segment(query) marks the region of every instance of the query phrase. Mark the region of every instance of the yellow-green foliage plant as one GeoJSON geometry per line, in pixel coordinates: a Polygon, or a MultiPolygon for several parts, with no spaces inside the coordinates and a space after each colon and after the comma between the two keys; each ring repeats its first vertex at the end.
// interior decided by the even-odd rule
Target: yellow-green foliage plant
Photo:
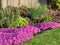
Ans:
{"type": "Polygon", "coordinates": [[[59,7],[57,8],[60,8],[60,0],[51,0],[52,3],[57,4],[55,5],[59,7]]]}
{"type": "Polygon", "coordinates": [[[45,17],[41,20],[44,22],[51,22],[53,18],[51,16],[47,15],[45,15],[45,17]]]}
{"type": "Polygon", "coordinates": [[[56,3],[56,4],[60,9],[60,0],[57,0],[56,3]]]}

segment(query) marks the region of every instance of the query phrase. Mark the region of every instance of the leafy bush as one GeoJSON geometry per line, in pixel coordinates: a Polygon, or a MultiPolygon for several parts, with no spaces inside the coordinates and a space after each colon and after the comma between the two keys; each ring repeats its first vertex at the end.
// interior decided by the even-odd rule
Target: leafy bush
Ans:
{"type": "Polygon", "coordinates": [[[57,0],[56,3],[57,6],[60,7],[60,0],[57,0]]]}
{"type": "Polygon", "coordinates": [[[18,24],[17,22],[18,25],[16,26],[20,27],[25,25],[29,23],[28,22],[25,18],[20,17],[19,16],[17,20],[18,24]]]}
{"type": "MultiPolygon", "coordinates": [[[[4,24],[3,26],[6,27],[13,27],[11,28],[16,27],[20,27],[29,23],[28,22],[24,17],[23,19],[20,15],[19,9],[17,7],[15,12],[12,7],[9,7],[5,9],[4,10],[5,13],[2,13],[1,14],[2,19],[1,17],[2,21],[0,21],[1,23],[3,20],[4,24]],[[3,15],[2,16],[2,14],[3,14],[3,15]]],[[[3,10],[1,11],[3,12],[3,10]]],[[[0,25],[1,25],[1,24],[0,23],[0,25]]]]}
{"type": "Polygon", "coordinates": [[[60,7],[60,0],[51,0],[52,3],[56,4],[56,6],[60,7]]]}
{"type": "Polygon", "coordinates": [[[36,8],[31,8],[29,9],[31,18],[34,19],[38,19],[38,17],[40,17],[42,13],[44,13],[47,8],[47,6],[45,5],[41,6],[40,6],[36,8]]]}
{"type": "Polygon", "coordinates": [[[52,21],[52,17],[47,15],[41,20],[44,22],[48,22],[52,21]]]}
{"type": "Polygon", "coordinates": [[[5,14],[4,10],[2,8],[0,11],[0,27],[3,27],[4,22],[5,18],[6,18],[4,14],[5,14]]]}

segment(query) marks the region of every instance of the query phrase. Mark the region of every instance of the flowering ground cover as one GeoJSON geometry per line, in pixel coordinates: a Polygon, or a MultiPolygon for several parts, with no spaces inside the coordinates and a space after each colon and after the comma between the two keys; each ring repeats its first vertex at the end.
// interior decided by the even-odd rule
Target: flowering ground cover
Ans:
{"type": "Polygon", "coordinates": [[[30,40],[24,43],[24,45],[60,45],[60,27],[54,29],[50,29],[46,31],[42,32],[42,33],[35,36],[30,40]]]}
{"type": "Polygon", "coordinates": [[[28,25],[26,26],[24,26],[20,28],[1,28],[0,31],[0,45],[12,45],[10,44],[14,45],[18,45],[26,41],[31,39],[33,36],[33,34],[40,32],[40,29],[36,27],[28,25]]]}
{"type": "Polygon", "coordinates": [[[60,26],[60,23],[54,22],[43,22],[36,25],[36,27],[40,28],[42,30],[50,29],[51,28],[55,28],[60,26]]]}
{"type": "MultiPolygon", "coordinates": [[[[60,26],[60,23],[52,22],[41,22],[43,23],[39,23],[39,24],[35,26],[27,25],[20,28],[0,28],[0,45],[12,45],[10,44],[15,45],[21,45],[19,44],[23,45],[21,44],[33,38],[35,34],[41,33],[43,31],[50,28],[55,28],[59,26],[60,26]]],[[[52,35],[54,34],[50,34],[52,35]]],[[[53,32],[53,31],[52,30],[52,32],[53,32]]],[[[48,34],[48,33],[47,32],[47,34],[48,34]]],[[[52,37],[53,36],[51,36],[51,37],[52,37]]]]}

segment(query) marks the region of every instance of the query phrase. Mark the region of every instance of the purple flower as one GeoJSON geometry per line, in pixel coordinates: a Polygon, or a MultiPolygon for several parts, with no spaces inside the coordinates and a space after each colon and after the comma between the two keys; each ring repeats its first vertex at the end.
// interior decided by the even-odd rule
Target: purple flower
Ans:
{"type": "Polygon", "coordinates": [[[0,44],[3,45],[9,45],[13,44],[14,45],[25,42],[26,41],[31,39],[35,33],[37,33],[41,32],[39,28],[33,26],[27,25],[25,26],[24,26],[20,28],[0,28],[0,44]]]}
{"type": "Polygon", "coordinates": [[[41,30],[45,30],[51,28],[59,27],[60,25],[60,23],[54,22],[41,22],[43,23],[39,23],[39,24],[35,26],[37,27],[41,29],[41,30]]]}
{"type": "Polygon", "coordinates": [[[39,25],[33,26],[27,25],[20,28],[0,28],[0,45],[9,45],[13,44],[14,45],[18,44],[18,45],[26,41],[31,39],[32,38],[34,34],[39,33],[44,30],[48,29],[49,28],[54,28],[60,26],[60,23],[52,22],[43,22],[41,23],[37,24],[39,25]]]}

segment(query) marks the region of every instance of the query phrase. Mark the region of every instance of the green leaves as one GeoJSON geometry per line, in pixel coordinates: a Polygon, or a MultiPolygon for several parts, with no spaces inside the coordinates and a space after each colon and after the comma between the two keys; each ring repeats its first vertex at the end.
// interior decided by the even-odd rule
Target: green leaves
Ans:
{"type": "Polygon", "coordinates": [[[60,6],[60,0],[57,0],[56,4],[59,8],[60,6]]]}
{"type": "Polygon", "coordinates": [[[51,0],[52,3],[56,4],[56,6],[60,7],[60,0],[51,0]]]}
{"type": "Polygon", "coordinates": [[[42,21],[47,22],[48,22],[52,21],[52,17],[51,17],[48,15],[46,15],[42,20],[42,21]]]}
{"type": "Polygon", "coordinates": [[[38,17],[40,17],[42,13],[44,13],[46,9],[47,11],[47,5],[42,5],[44,6],[40,6],[37,8],[30,8],[30,15],[32,19],[38,19],[38,17]]]}
{"type": "Polygon", "coordinates": [[[0,27],[4,27],[3,26],[5,19],[5,14],[4,16],[5,13],[3,9],[1,9],[0,12],[0,27]]]}
{"type": "Polygon", "coordinates": [[[20,16],[20,12],[18,8],[16,8],[14,12],[13,7],[9,7],[5,9],[1,9],[0,12],[0,27],[12,27],[10,28],[20,27],[24,25],[28,24],[28,21],[24,18],[20,16]]]}
{"type": "Polygon", "coordinates": [[[29,23],[28,22],[26,19],[19,16],[16,21],[17,23],[18,21],[17,26],[18,27],[20,27],[25,25],[29,23]]]}

